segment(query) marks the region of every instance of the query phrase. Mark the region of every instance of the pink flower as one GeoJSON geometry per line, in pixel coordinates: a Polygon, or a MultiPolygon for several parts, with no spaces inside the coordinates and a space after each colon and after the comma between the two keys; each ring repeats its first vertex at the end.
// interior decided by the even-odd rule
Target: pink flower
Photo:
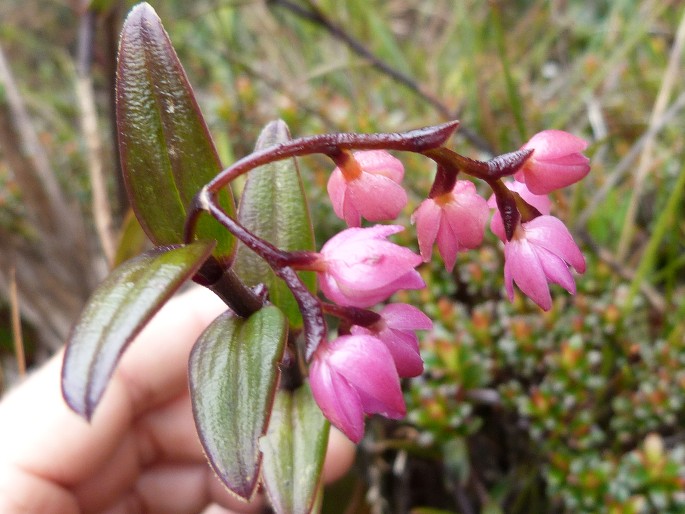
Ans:
{"type": "Polygon", "coordinates": [[[403,178],[404,170],[402,162],[383,150],[355,152],[348,166],[335,168],[329,179],[327,188],[335,213],[351,227],[360,227],[362,216],[370,221],[394,220],[407,203],[407,196],[400,184],[403,178]]]}
{"type": "Polygon", "coordinates": [[[513,281],[517,284],[522,291],[544,310],[549,310],[552,304],[548,284],[550,282],[558,284],[574,295],[576,290],[574,279],[567,265],[572,266],[578,273],[585,272],[585,260],[579,249],[573,240],[568,230],[560,220],[552,216],[544,215],[518,226],[511,241],[505,242],[504,252],[505,256],[504,274],[506,289],[510,300],[514,300],[513,281]]]}
{"type": "Polygon", "coordinates": [[[438,248],[447,270],[451,270],[454,266],[458,252],[474,248],[481,244],[484,233],[484,228],[489,212],[486,201],[477,194],[475,186],[471,181],[457,181],[452,191],[434,198],[429,198],[423,201],[412,216],[412,223],[416,223],[420,251],[424,261],[430,260],[432,253],[433,244],[437,241],[438,248]]]}
{"type": "Polygon", "coordinates": [[[557,130],[545,130],[533,136],[522,148],[535,150],[523,166],[514,176],[517,181],[525,182],[531,192],[539,195],[549,193],[554,190],[573,184],[586,176],[590,171],[589,159],[581,153],[587,148],[587,142],[569,133],[557,130]]]}
{"type": "Polygon", "coordinates": [[[404,416],[406,412],[398,375],[387,347],[378,338],[368,335],[347,335],[338,338],[330,344],[321,344],[315,353],[309,371],[310,386],[315,400],[326,417],[350,439],[357,444],[364,434],[364,415],[377,413],[392,419],[398,419],[404,416]]]}
{"type": "Polygon", "coordinates": [[[348,228],[330,239],[323,247],[315,267],[319,273],[321,289],[330,300],[341,305],[366,308],[386,299],[400,289],[420,289],[425,287],[425,282],[414,268],[421,263],[421,257],[410,250],[385,240],[388,236],[402,231],[404,227],[392,225],[378,225],[368,228],[348,228]]]}
{"type": "Polygon", "coordinates": [[[358,335],[363,334],[375,336],[385,344],[391,354],[400,377],[412,377],[420,375],[423,371],[423,361],[420,355],[417,335],[415,334],[415,330],[430,330],[433,322],[421,311],[412,305],[404,304],[388,304],[380,312],[381,320],[370,327],[352,326],[351,334],[358,335]]]}
{"type": "MultiPolygon", "coordinates": [[[[531,193],[526,184],[520,182],[510,181],[505,183],[507,188],[519,194],[522,198],[526,202],[537,209],[543,215],[549,214],[551,209],[551,202],[546,195],[538,195],[531,193]]],[[[501,214],[497,208],[496,200],[494,194],[487,201],[489,207],[497,209],[494,214],[490,225],[491,231],[504,242],[506,239],[505,230],[501,214]]]]}

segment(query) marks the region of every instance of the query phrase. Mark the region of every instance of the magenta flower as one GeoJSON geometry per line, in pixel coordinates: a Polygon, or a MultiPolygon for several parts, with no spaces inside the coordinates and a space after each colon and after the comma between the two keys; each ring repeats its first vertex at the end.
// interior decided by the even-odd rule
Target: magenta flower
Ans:
{"type": "Polygon", "coordinates": [[[343,168],[336,167],[329,178],[327,188],[335,213],[351,227],[360,227],[362,216],[370,221],[394,220],[407,203],[407,196],[400,184],[403,178],[404,170],[402,162],[383,150],[355,152],[349,164],[343,168]]]}
{"type": "Polygon", "coordinates": [[[321,344],[315,353],[309,369],[309,378],[313,396],[325,416],[351,440],[357,444],[364,434],[364,415],[377,413],[392,419],[399,419],[405,415],[406,409],[400,386],[399,378],[388,349],[378,338],[368,335],[346,335],[338,338],[330,344],[321,344]]]}
{"type": "Polygon", "coordinates": [[[399,377],[412,377],[420,375],[423,371],[423,362],[419,350],[418,338],[414,331],[419,330],[430,330],[433,322],[421,311],[412,305],[404,304],[388,304],[380,311],[381,320],[370,327],[352,326],[351,334],[358,335],[364,334],[375,336],[385,344],[393,358],[399,377]]]}
{"type": "Polygon", "coordinates": [[[431,259],[433,244],[437,241],[438,248],[447,270],[451,270],[454,266],[458,252],[474,248],[481,244],[489,212],[486,201],[477,192],[473,183],[465,180],[456,182],[452,191],[434,198],[425,199],[413,214],[411,220],[417,227],[417,233],[421,255],[426,262],[431,259]]]}
{"type": "MultiPolygon", "coordinates": [[[[543,215],[549,214],[551,209],[551,202],[546,195],[538,195],[534,194],[530,191],[525,183],[513,181],[505,182],[507,188],[519,194],[522,198],[526,202],[537,209],[543,215]]],[[[490,227],[492,232],[502,241],[506,240],[504,225],[501,214],[497,208],[496,198],[493,194],[488,200],[488,206],[496,209],[491,221],[490,227]]]]}
{"type": "Polygon", "coordinates": [[[560,285],[570,293],[575,294],[576,289],[574,280],[568,266],[572,266],[578,273],[585,272],[585,260],[564,224],[555,217],[544,215],[518,226],[511,241],[505,241],[504,253],[505,257],[504,273],[506,289],[510,300],[514,300],[513,281],[529,297],[544,310],[550,310],[552,303],[548,283],[552,282],[560,285]]]}
{"type": "Polygon", "coordinates": [[[421,257],[406,248],[387,241],[387,237],[403,230],[402,226],[388,225],[377,225],[369,228],[348,228],[330,239],[321,250],[319,258],[314,267],[319,273],[321,289],[328,299],[340,305],[366,308],[386,299],[400,289],[420,289],[425,287],[425,282],[414,268],[421,263],[421,257]]]}
{"type": "Polygon", "coordinates": [[[549,193],[554,190],[573,184],[586,176],[590,171],[589,159],[581,153],[587,148],[587,142],[582,139],[563,131],[555,130],[545,130],[533,136],[522,148],[534,150],[521,169],[513,176],[517,181],[525,182],[531,192],[539,195],[549,193]]]}

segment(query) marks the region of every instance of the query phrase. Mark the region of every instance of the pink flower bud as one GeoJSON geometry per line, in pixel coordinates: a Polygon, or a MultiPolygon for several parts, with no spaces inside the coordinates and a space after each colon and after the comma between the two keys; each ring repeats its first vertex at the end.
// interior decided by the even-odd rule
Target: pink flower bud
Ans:
{"type": "Polygon", "coordinates": [[[414,377],[420,375],[423,371],[423,362],[419,350],[418,338],[415,332],[417,330],[430,330],[433,322],[424,313],[414,306],[406,304],[388,304],[380,312],[381,320],[370,327],[352,326],[351,333],[355,335],[363,334],[375,336],[383,342],[389,350],[395,363],[396,368],[400,377],[414,377]]]}
{"type": "Polygon", "coordinates": [[[335,213],[351,227],[360,227],[362,216],[370,221],[394,220],[407,203],[407,196],[400,184],[403,178],[404,170],[402,162],[383,150],[355,152],[348,165],[343,168],[336,167],[329,178],[327,188],[335,213]]]}
{"type": "Polygon", "coordinates": [[[481,244],[489,212],[486,201],[477,193],[473,182],[459,180],[455,185],[451,192],[436,197],[424,200],[411,217],[411,221],[416,224],[420,251],[424,261],[431,259],[433,243],[437,242],[438,248],[447,270],[451,270],[454,266],[458,252],[475,248],[481,244]]]}
{"type": "Polygon", "coordinates": [[[525,182],[531,192],[538,195],[545,194],[572,184],[584,178],[590,172],[589,159],[581,153],[587,148],[587,142],[582,139],[563,131],[555,130],[545,130],[533,136],[522,148],[534,150],[521,169],[513,176],[517,181],[525,182]]]}
{"type": "Polygon", "coordinates": [[[377,413],[392,419],[399,419],[405,415],[406,410],[398,376],[390,353],[384,343],[377,338],[369,335],[347,335],[338,338],[330,344],[321,344],[315,353],[309,371],[309,378],[313,396],[325,416],[351,440],[357,444],[364,434],[364,415],[377,413]]]}
{"type": "Polygon", "coordinates": [[[378,225],[368,228],[348,228],[332,238],[322,247],[316,267],[319,274],[321,288],[326,297],[340,305],[359,307],[368,307],[386,299],[400,289],[420,289],[425,287],[425,282],[414,268],[421,263],[421,257],[406,248],[387,241],[387,237],[403,230],[403,226],[387,225],[378,225]]]}
{"type": "Polygon", "coordinates": [[[576,288],[574,280],[568,266],[572,266],[578,273],[585,272],[585,259],[564,224],[557,218],[547,215],[543,215],[518,226],[511,241],[505,242],[504,252],[505,256],[504,274],[506,289],[510,300],[514,300],[513,281],[529,297],[544,310],[550,310],[552,303],[548,283],[555,283],[560,285],[570,293],[575,294],[576,288]]]}
{"type": "MultiPolygon", "coordinates": [[[[537,209],[543,215],[549,214],[551,209],[551,202],[546,195],[537,195],[532,193],[524,183],[513,181],[505,182],[507,188],[519,194],[522,198],[526,202],[537,209]]],[[[496,209],[490,224],[491,231],[502,241],[506,240],[505,230],[502,217],[497,207],[496,197],[493,194],[488,200],[488,206],[496,209]]]]}

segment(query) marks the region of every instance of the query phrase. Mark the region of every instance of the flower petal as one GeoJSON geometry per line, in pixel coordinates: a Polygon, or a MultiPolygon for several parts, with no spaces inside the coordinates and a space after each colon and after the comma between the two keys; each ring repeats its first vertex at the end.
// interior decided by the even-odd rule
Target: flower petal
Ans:
{"type": "Polygon", "coordinates": [[[537,247],[536,252],[538,256],[546,277],[548,281],[558,284],[572,294],[575,294],[576,290],[575,282],[567,264],[558,256],[541,247],[537,247]]]}
{"type": "Polygon", "coordinates": [[[354,152],[354,156],[362,170],[366,172],[385,176],[398,184],[402,181],[404,174],[404,168],[401,161],[384,150],[371,150],[369,151],[362,151],[354,152]]]}
{"type": "Polygon", "coordinates": [[[392,356],[397,372],[400,377],[414,377],[423,374],[424,364],[418,348],[418,341],[416,335],[394,329],[387,329],[378,334],[379,339],[385,343],[392,356]]]}
{"type": "Polygon", "coordinates": [[[310,384],[313,396],[325,416],[352,441],[357,443],[362,439],[364,431],[364,414],[361,399],[356,391],[345,378],[332,369],[325,360],[315,358],[312,362],[309,372],[310,384]]]}
{"type": "Polygon", "coordinates": [[[337,168],[335,168],[329,178],[327,185],[327,189],[335,214],[342,219],[344,218],[343,207],[347,183],[341,171],[337,168]]]}
{"type": "Polygon", "coordinates": [[[573,153],[582,152],[587,148],[588,144],[585,140],[567,132],[558,130],[544,130],[534,135],[521,149],[534,149],[534,154],[542,155],[547,159],[552,159],[573,153]]]}
{"type": "Polygon", "coordinates": [[[514,298],[511,286],[512,279],[523,292],[544,310],[550,310],[552,303],[547,280],[542,266],[530,243],[524,237],[505,243],[505,282],[509,276],[507,283],[510,299],[514,298]]]}
{"type": "Polygon", "coordinates": [[[422,202],[412,215],[411,222],[416,224],[416,229],[420,252],[424,262],[428,262],[432,255],[432,248],[436,240],[442,216],[442,209],[438,206],[434,200],[429,198],[422,202]]]}
{"type": "Polygon", "coordinates": [[[433,322],[424,312],[412,305],[400,303],[393,303],[385,306],[380,313],[386,324],[394,329],[407,330],[431,330],[433,326],[433,322]]]}
{"type": "Polygon", "coordinates": [[[350,329],[352,334],[361,334],[374,335],[386,344],[393,358],[400,377],[411,377],[420,375],[423,371],[423,361],[420,355],[418,341],[415,330],[427,330],[432,328],[432,321],[421,311],[412,305],[398,303],[385,306],[380,312],[382,328],[375,332],[366,327],[354,326],[350,329]]]}
{"type": "Polygon", "coordinates": [[[526,185],[532,193],[539,195],[547,194],[555,190],[571,185],[585,177],[589,173],[590,169],[588,161],[582,164],[565,165],[553,162],[537,161],[529,168],[527,167],[524,171],[526,185]]]}
{"type": "Polygon", "coordinates": [[[351,244],[345,253],[336,255],[334,259],[327,259],[329,266],[329,272],[336,280],[341,288],[352,288],[362,291],[372,290],[393,283],[397,278],[412,270],[422,262],[422,258],[407,248],[385,241],[372,241],[361,244],[351,244]]]}
{"type": "Polygon", "coordinates": [[[585,259],[572,237],[566,226],[558,218],[551,216],[540,216],[525,224],[526,239],[532,243],[543,248],[565,260],[580,273],[585,272],[585,259]]]}
{"type": "Polygon", "coordinates": [[[451,271],[454,267],[456,260],[457,254],[460,249],[459,241],[445,215],[443,215],[440,225],[437,237],[437,244],[440,255],[444,262],[446,270],[451,271]]]}
{"type": "Polygon", "coordinates": [[[320,253],[324,256],[333,254],[338,251],[343,250],[351,244],[357,242],[368,240],[382,240],[396,233],[403,231],[405,227],[398,225],[376,225],[366,228],[359,228],[357,227],[349,228],[338,233],[324,244],[320,253]]]}
{"type": "Polygon", "coordinates": [[[449,224],[453,233],[457,236],[460,247],[470,249],[478,247],[482,242],[484,234],[484,229],[489,213],[486,201],[481,197],[477,195],[472,195],[469,197],[459,198],[456,202],[445,205],[445,209],[446,213],[445,218],[449,224]]]}
{"type": "Polygon", "coordinates": [[[361,227],[361,214],[355,202],[352,197],[350,188],[348,187],[344,196],[342,214],[341,218],[345,221],[348,227],[361,227]]]}
{"type": "Polygon", "coordinates": [[[401,186],[386,176],[367,173],[362,173],[360,177],[348,183],[347,195],[358,212],[365,218],[371,221],[394,220],[407,204],[407,194],[401,186]]]}
{"type": "Polygon", "coordinates": [[[366,335],[352,335],[340,337],[330,344],[332,352],[328,359],[328,363],[336,372],[345,377],[358,393],[365,413],[369,414],[376,413],[395,419],[402,417],[406,414],[406,409],[397,372],[390,352],[382,341],[375,337],[366,335]]]}

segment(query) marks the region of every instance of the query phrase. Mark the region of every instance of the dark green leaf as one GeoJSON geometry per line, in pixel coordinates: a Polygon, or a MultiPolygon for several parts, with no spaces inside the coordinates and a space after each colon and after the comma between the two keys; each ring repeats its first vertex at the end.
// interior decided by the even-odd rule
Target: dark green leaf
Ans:
{"type": "MultiPolygon", "coordinates": [[[[183,230],[187,209],[195,194],[222,169],[216,150],[185,73],[158,16],[149,4],[143,3],[133,8],[125,21],[120,42],[117,75],[117,125],[123,174],[132,206],[143,228],[153,242],[160,245],[183,242],[183,230]]],[[[217,221],[204,215],[198,225],[196,233],[199,239],[215,239],[218,243],[214,253],[217,257],[226,259],[233,253],[234,239],[217,221]]],[[[229,215],[234,215],[235,208],[230,190],[225,189],[219,197],[219,202],[229,215]]]]}
{"type": "Polygon", "coordinates": [[[287,331],[287,320],[276,306],[267,306],[245,319],[228,312],[215,320],[199,338],[191,353],[189,367],[190,386],[194,417],[203,447],[212,467],[229,489],[242,498],[249,499],[253,494],[258,483],[261,455],[258,445],[259,438],[265,433],[280,373],[278,367],[284,348],[287,331]]]}
{"type": "Polygon", "coordinates": [[[127,345],[185,280],[191,277],[208,257],[215,245],[214,240],[173,247],[159,247],[128,261],[113,271],[91,296],[79,320],[72,330],[67,346],[62,371],[62,388],[65,399],[74,411],[90,419],[103,393],[117,362],[127,345]]]}
{"type": "MultiPolygon", "coordinates": [[[[282,250],[314,250],[314,238],[309,211],[296,159],[289,159],[268,164],[251,171],[248,176],[240,202],[238,220],[249,230],[282,250]]],[[[249,285],[265,284],[269,289],[271,301],[285,313],[293,327],[301,327],[302,318],[294,297],[283,281],[278,278],[264,261],[246,247],[239,244],[235,265],[236,273],[249,285]]],[[[288,128],[282,120],[269,123],[263,130],[255,147],[256,151],[290,140],[288,128]]],[[[312,272],[304,272],[301,276],[310,290],[316,291],[316,275],[312,272]]]]}
{"type": "Polygon", "coordinates": [[[277,394],[267,434],[261,441],[260,446],[264,455],[262,475],[268,493],[276,513],[303,514],[311,512],[320,484],[320,477],[327,446],[329,426],[312,396],[308,385],[303,385],[294,392],[282,390],[277,394]]]}

